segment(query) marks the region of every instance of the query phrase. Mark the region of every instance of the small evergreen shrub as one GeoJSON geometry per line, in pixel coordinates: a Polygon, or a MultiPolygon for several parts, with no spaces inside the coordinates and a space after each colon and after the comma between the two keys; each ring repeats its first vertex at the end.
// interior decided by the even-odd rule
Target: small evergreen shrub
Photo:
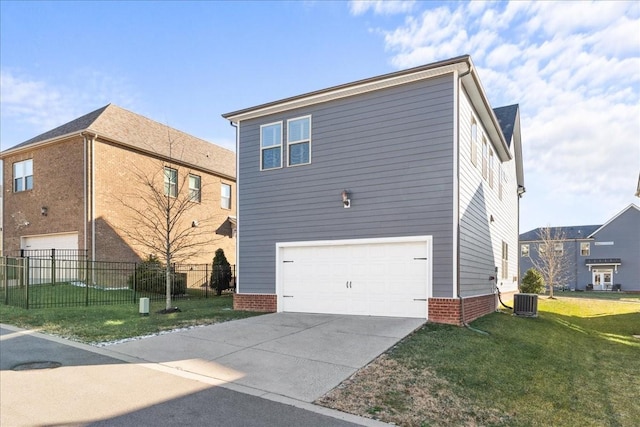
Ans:
{"type": "Polygon", "coordinates": [[[538,294],[543,292],[545,288],[544,280],[540,272],[531,267],[526,273],[522,280],[522,282],[520,285],[520,293],[527,293],[538,294]]]}
{"type": "Polygon", "coordinates": [[[217,295],[221,295],[222,291],[227,289],[230,287],[232,276],[231,266],[226,257],[223,250],[219,248],[216,250],[212,265],[212,272],[210,280],[210,284],[211,288],[216,289],[217,295]]]}
{"type": "MultiPolygon", "coordinates": [[[[166,294],[166,272],[164,266],[156,256],[150,255],[146,260],[136,266],[136,272],[129,277],[128,283],[130,289],[135,289],[139,292],[147,292],[159,294],[166,294]]],[[[170,273],[171,279],[171,295],[181,295],[186,293],[186,278],[184,274],[170,273]]]]}

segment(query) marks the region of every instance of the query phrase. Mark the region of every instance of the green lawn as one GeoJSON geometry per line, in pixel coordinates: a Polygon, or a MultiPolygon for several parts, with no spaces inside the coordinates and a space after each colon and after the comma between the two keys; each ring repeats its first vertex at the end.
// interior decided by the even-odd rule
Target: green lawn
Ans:
{"type": "Polygon", "coordinates": [[[117,305],[31,309],[28,310],[0,304],[0,322],[20,327],[33,329],[87,343],[94,343],[152,334],[160,331],[196,325],[210,324],[257,315],[259,313],[232,310],[232,295],[225,295],[206,298],[182,299],[173,302],[182,311],[168,314],[156,313],[165,307],[165,301],[152,302],[149,316],[141,316],[138,312],[139,306],[133,303],[117,305]]]}
{"type": "MultiPolygon", "coordinates": [[[[494,424],[516,426],[638,426],[640,418],[640,339],[632,336],[640,334],[640,295],[609,293],[559,293],[554,300],[541,296],[539,300],[539,315],[536,319],[515,317],[508,313],[495,313],[477,320],[472,326],[490,334],[484,335],[465,328],[429,324],[408,338],[391,353],[390,357],[419,376],[425,369],[445,380],[455,395],[461,397],[473,407],[490,409],[503,416],[494,420],[494,424]]],[[[448,425],[446,419],[430,419],[426,416],[415,425],[448,425]]],[[[403,401],[393,411],[415,411],[403,401]]],[[[482,419],[475,418],[477,424],[487,424],[482,419]]]]}

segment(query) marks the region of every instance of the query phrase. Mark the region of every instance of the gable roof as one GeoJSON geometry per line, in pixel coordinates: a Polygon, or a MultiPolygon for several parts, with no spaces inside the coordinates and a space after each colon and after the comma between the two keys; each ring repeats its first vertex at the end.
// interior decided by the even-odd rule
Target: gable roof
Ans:
{"type": "Polygon", "coordinates": [[[635,209],[639,211],[640,211],[639,207],[632,203],[613,217],[608,221],[604,224],[595,230],[590,233],[589,237],[592,237],[602,229],[608,225],[620,216],[626,212],[631,209],[635,209]]]}
{"type": "Polygon", "coordinates": [[[518,112],[519,106],[517,103],[512,105],[495,108],[493,110],[500,125],[502,131],[504,135],[508,146],[510,146],[513,135],[516,122],[516,117],[518,112]]]}
{"type": "MultiPolygon", "coordinates": [[[[554,236],[564,234],[565,239],[589,239],[592,233],[602,226],[598,225],[583,225],[581,226],[572,226],[550,227],[551,235],[554,236]]],[[[540,227],[533,230],[520,234],[519,239],[520,242],[535,241],[539,241],[539,238],[541,230],[547,227],[540,227]]]]}
{"type": "Polygon", "coordinates": [[[0,158],[27,149],[31,149],[85,133],[95,134],[98,140],[103,140],[130,147],[148,154],[172,159],[177,163],[183,163],[228,177],[235,179],[236,173],[235,153],[231,151],[203,140],[112,104],[109,104],[96,110],[19,144],[1,153],[0,158]]]}

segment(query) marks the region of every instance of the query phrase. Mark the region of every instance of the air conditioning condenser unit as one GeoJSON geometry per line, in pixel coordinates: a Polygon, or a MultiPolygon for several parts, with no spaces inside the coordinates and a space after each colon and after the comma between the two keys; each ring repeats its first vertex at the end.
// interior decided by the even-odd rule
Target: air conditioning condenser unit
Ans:
{"type": "Polygon", "coordinates": [[[537,309],[538,295],[536,294],[524,293],[514,294],[514,315],[528,317],[537,317],[538,312],[537,309]]]}

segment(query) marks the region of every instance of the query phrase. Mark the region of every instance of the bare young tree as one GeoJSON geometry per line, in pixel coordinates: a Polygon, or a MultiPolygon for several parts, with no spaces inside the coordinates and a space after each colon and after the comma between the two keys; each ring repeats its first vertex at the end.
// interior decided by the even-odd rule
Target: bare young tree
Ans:
{"type": "Polygon", "coordinates": [[[531,256],[531,261],[535,269],[540,272],[546,284],[549,288],[550,295],[549,298],[554,298],[553,290],[555,285],[565,283],[571,278],[571,259],[565,248],[566,238],[566,234],[560,229],[547,226],[540,229],[538,236],[538,252],[537,256],[531,256]]]}
{"type": "MultiPolygon", "coordinates": [[[[159,256],[165,264],[166,290],[166,311],[172,310],[172,275],[171,266],[177,262],[183,262],[192,258],[206,245],[211,244],[215,231],[215,218],[210,214],[196,219],[191,213],[194,208],[201,200],[204,183],[199,180],[196,189],[189,185],[189,180],[194,178],[189,169],[182,167],[170,157],[166,160],[156,160],[144,165],[132,164],[129,170],[136,192],[116,196],[117,200],[128,212],[128,224],[117,228],[132,242],[159,256]]],[[[176,142],[169,139],[170,147],[176,142]]]]}

